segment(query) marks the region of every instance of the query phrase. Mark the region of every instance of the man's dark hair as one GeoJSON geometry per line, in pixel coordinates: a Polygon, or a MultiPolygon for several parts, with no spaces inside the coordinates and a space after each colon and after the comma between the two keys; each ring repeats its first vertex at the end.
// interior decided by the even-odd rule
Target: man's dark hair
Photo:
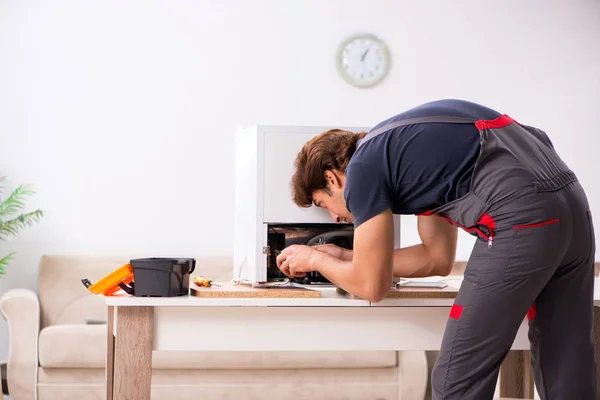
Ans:
{"type": "Polygon", "coordinates": [[[312,193],[317,190],[327,190],[327,183],[324,174],[326,170],[345,172],[349,162],[356,149],[357,141],[365,136],[367,132],[356,133],[339,129],[333,129],[322,133],[308,141],[297,155],[295,162],[295,172],[292,178],[293,201],[299,206],[308,207],[313,204],[312,193]]]}

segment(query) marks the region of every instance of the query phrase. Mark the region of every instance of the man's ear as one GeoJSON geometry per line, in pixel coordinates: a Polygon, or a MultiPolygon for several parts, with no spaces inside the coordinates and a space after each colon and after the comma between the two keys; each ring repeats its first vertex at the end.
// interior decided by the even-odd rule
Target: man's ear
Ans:
{"type": "Polygon", "coordinates": [[[324,172],[324,176],[328,186],[337,187],[341,187],[341,181],[337,174],[330,170],[327,170],[324,172]]]}

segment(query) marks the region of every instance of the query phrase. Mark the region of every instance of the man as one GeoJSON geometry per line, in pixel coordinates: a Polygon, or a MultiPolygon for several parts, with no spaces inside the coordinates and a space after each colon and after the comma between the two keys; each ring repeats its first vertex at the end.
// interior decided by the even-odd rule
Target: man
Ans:
{"type": "Polygon", "coordinates": [[[512,343],[521,322],[527,315],[537,390],[543,399],[597,399],[596,372],[593,338],[593,300],[595,239],[589,207],[585,193],[575,175],[556,153],[548,136],[541,130],[520,124],[507,116],[483,106],[459,100],[444,100],[424,104],[381,122],[368,133],[354,133],[341,130],[327,131],[307,142],[296,158],[296,170],[292,180],[295,204],[308,207],[313,204],[327,209],[335,221],[354,223],[353,251],[333,246],[289,246],[277,257],[277,265],[289,277],[298,277],[315,270],[346,291],[373,302],[379,302],[389,290],[392,277],[420,277],[449,274],[454,263],[458,226],[477,237],[460,290],[450,312],[438,359],[432,374],[433,399],[492,399],[500,366],[512,343]],[[393,250],[393,214],[417,214],[421,244],[393,250]]]}

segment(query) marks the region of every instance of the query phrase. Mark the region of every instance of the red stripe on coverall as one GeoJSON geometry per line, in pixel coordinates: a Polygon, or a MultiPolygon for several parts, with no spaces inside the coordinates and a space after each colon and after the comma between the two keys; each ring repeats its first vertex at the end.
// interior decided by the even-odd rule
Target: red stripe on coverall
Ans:
{"type": "Polygon", "coordinates": [[[509,125],[513,122],[516,122],[512,118],[505,114],[493,120],[479,120],[475,122],[476,127],[480,130],[489,129],[501,128],[505,127],[509,125]]]}

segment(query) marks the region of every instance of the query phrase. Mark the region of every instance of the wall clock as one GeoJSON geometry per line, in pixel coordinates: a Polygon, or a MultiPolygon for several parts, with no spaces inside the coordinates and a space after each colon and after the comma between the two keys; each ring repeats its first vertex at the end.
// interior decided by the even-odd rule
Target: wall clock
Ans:
{"type": "Polygon", "coordinates": [[[342,77],[349,83],[357,87],[370,87],[375,85],[381,81],[388,73],[390,66],[390,56],[388,48],[384,42],[372,34],[359,34],[350,37],[343,41],[338,49],[337,60],[337,68],[342,77]]]}

